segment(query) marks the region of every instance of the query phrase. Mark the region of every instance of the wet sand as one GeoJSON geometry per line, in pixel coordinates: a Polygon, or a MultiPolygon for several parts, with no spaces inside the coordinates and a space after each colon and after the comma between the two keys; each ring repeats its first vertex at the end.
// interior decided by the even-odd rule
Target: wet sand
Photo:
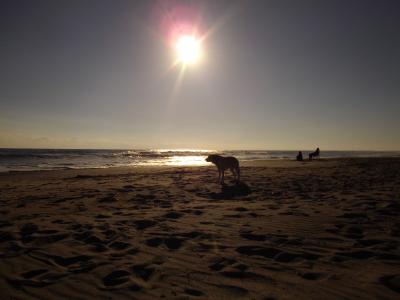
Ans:
{"type": "Polygon", "coordinates": [[[226,187],[216,184],[217,174],[215,167],[161,167],[23,172],[0,174],[0,288],[3,299],[285,299],[399,299],[400,293],[400,159],[358,159],[321,160],[311,162],[279,161],[249,162],[242,165],[242,184],[234,185],[226,175],[226,187]]]}

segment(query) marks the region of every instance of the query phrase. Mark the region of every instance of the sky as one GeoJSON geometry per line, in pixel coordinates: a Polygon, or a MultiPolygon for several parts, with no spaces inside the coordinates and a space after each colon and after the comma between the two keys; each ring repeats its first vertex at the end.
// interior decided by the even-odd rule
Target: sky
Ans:
{"type": "Polygon", "coordinates": [[[116,0],[2,0],[0,4],[0,148],[116,148],[121,149],[146,148],[247,149],[294,150],[319,148],[333,150],[400,150],[400,1],[344,0],[288,0],[208,1],[148,0],[144,1],[116,0]],[[170,30],[181,20],[195,25],[202,40],[202,60],[195,65],[187,66],[182,76],[182,66],[172,66],[176,58],[170,39],[170,30]]]}

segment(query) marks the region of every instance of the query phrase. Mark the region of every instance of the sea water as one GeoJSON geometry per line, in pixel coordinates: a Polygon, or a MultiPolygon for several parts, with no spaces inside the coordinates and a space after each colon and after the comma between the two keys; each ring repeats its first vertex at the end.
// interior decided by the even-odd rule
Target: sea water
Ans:
{"type": "MultiPolygon", "coordinates": [[[[97,168],[103,168],[127,166],[194,166],[207,165],[205,158],[210,154],[218,154],[226,156],[235,156],[241,161],[295,159],[298,151],[256,150],[224,150],[220,151],[212,150],[177,149],[148,149],[126,150],[106,150],[84,149],[0,149],[0,172],[17,171],[47,170],[68,169],[97,168]]],[[[321,158],[365,157],[400,157],[400,152],[356,151],[327,151],[321,150],[321,158]]],[[[303,150],[304,157],[307,158],[308,154],[311,150],[303,150]]]]}

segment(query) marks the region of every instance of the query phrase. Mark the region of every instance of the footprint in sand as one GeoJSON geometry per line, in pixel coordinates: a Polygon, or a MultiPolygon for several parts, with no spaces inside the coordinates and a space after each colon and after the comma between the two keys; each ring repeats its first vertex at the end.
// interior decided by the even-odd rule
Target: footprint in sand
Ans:
{"type": "Polygon", "coordinates": [[[179,249],[182,245],[184,241],[184,239],[171,237],[164,240],[165,245],[170,249],[173,250],[179,249]]]}
{"type": "Polygon", "coordinates": [[[29,235],[34,233],[38,231],[38,229],[39,229],[37,225],[32,223],[29,223],[25,224],[21,227],[20,232],[22,236],[29,235]]]}
{"type": "Polygon", "coordinates": [[[151,238],[146,240],[146,244],[151,247],[157,247],[164,243],[167,247],[168,249],[172,250],[176,250],[180,248],[185,241],[185,239],[183,238],[170,237],[168,238],[154,237],[156,238],[151,238]]]}
{"type": "Polygon", "coordinates": [[[164,215],[165,218],[172,219],[177,219],[181,218],[184,214],[179,212],[173,211],[171,211],[164,215]]]}
{"type": "Polygon", "coordinates": [[[182,211],[180,212],[193,214],[199,216],[203,214],[205,212],[201,210],[183,209],[185,210],[180,210],[182,211]]]}
{"type": "Polygon", "coordinates": [[[308,272],[306,273],[302,273],[298,275],[304,279],[309,280],[311,280],[312,281],[321,279],[324,275],[325,274],[312,272],[308,272]]]}
{"type": "Polygon", "coordinates": [[[237,207],[233,210],[241,212],[248,211],[248,209],[244,207],[237,207]]]}
{"type": "Polygon", "coordinates": [[[197,297],[204,296],[204,293],[201,291],[194,289],[187,288],[184,290],[184,294],[185,293],[191,296],[195,296],[197,297]]]}
{"type": "Polygon", "coordinates": [[[135,225],[136,225],[136,229],[140,230],[144,230],[145,229],[153,226],[157,224],[158,223],[152,220],[145,219],[143,220],[138,220],[134,221],[135,225]]]}
{"type": "Polygon", "coordinates": [[[145,281],[148,281],[152,276],[155,273],[156,269],[153,265],[149,264],[140,264],[132,266],[132,271],[135,275],[139,277],[145,281]]]}
{"type": "Polygon", "coordinates": [[[351,226],[346,228],[344,234],[342,234],[346,237],[354,239],[362,239],[364,236],[364,232],[362,227],[358,226],[351,226]]]}
{"type": "Polygon", "coordinates": [[[111,248],[115,250],[123,250],[129,247],[131,245],[128,243],[117,241],[109,245],[110,247],[111,248]]]}
{"type": "Polygon", "coordinates": [[[27,223],[22,226],[20,230],[21,240],[22,242],[27,243],[34,241],[36,238],[36,236],[32,235],[39,231],[39,229],[37,225],[32,223],[27,223]]]}
{"type": "Polygon", "coordinates": [[[278,249],[270,247],[250,246],[242,246],[237,248],[236,247],[236,251],[242,254],[250,256],[262,256],[268,258],[274,258],[274,257],[283,252],[278,249]]]}
{"type": "Polygon", "coordinates": [[[212,270],[216,271],[220,271],[224,268],[237,262],[235,259],[231,258],[227,258],[221,257],[223,258],[218,258],[212,262],[212,264],[208,267],[212,270]]]}
{"type": "Polygon", "coordinates": [[[241,233],[240,236],[246,239],[256,241],[265,241],[267,238],[267,236],[263,234],[256,234],[245,232],[243,233],[241,233]]]}
{"type": "Polygon", "coordinates": [[[84,231],[79,233],[76,233],[74,236],[75,239],[83,242],[86,244],[96,245],[97,244],[102,244],[104,243],[100,238],[95,235],[94,235],[93,231],[89,230],[84,231]]]}
{"type": "Polygon", "coordinates": [[[99,199],[98,202],[101,203],[112,203],[117,201],[117,200],[114,194],[110,194],[106,196],[99,199]]]}
{"type": "Polygon", "coordinates": [[[15,237],[9,232],[4,231],[0,231],[0,243],[11,241],[15,240],[15,237]]]}
{"type": "Polygon", "coordinates": [[[124,270],[116,270],[118,271],[114,271],[107,275],[103,278],[103,283],[106,287],[119,285],[124,283],[128,281],[130,279],[127,277],[131,275],[128,271],[124,270]]]}
{"type": "MultiPolygon", "coordinates": [[[[11,222],[3,220],[0,220],[0,228],[7,227],[11,227],[13,224],[11,222]]],[[[6,215],[8,214],[8,210],[5,214],[4,212],[5,211],[1,212],[0,213],[1,214],[6,215]]]]}
{"type": "Polygon", "coordinates": [[[155,237],[157,238],[151,238],[146,240],[146,244],[151,247],[156,247],[160,246],[163,242],[163,239],[161,238],[155,237]]]}
{"type": "Polygon", "coordinates": [[[396,274],[398,275],[389,275],[381,277],[379,280],[383,285],[392,290],[398,293],[400,293],[400,274],[396,274]]]}
{"type": "Polygon", "coordinates": [[[224,276],[225,277],[235,279],[251,279],[259,281],[269,281],[271,280],[262,275],[257,274],[253,272],[250,272],[234,268],[235,267],[232,267],[220,272],[220,274],[224,276]]]}

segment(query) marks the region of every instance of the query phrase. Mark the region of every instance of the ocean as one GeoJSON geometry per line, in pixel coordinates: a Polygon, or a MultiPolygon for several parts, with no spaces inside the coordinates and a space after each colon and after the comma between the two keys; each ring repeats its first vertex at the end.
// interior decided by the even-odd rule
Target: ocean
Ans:
{"type": "MultiPolygon", "coordinates": [[[[217,153],[226,156],[235,156],[241,161],[264,160],[294,159],[299,151],[241,150],[235,150],[227,151],[179,149],[178,150],[164,149],[120,150],[99,150],[77,149],[0,149],[0,172],[46,170],[69,169],[102,168],[129,166],[192,166],[207,165],[205,158],[210,154],[217,153]]],[[[400,151],[393,152],[371,151],[327,151],[321,150],[321,158],[365,157],[400,157],[400,151]]],[[[304,150],[302,155],[306,158],[311,150],[304,150]]]]}

